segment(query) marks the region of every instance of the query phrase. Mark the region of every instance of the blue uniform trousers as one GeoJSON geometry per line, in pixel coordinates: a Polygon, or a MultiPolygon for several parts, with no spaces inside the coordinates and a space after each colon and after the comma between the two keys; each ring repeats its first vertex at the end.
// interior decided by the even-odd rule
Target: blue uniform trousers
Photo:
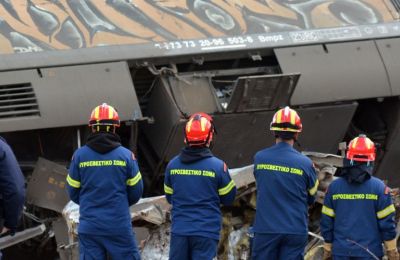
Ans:
{"type": "Polygon", "coordinates": [[[112,260],[140,260],[140,256],[133,233],[131,234],[122,236],[118,235],[113,236],[95,235],[83,234],[79,233],[79,240],[80,260],[107,260],[107,255],[111,257],[112,260]]]}
{"type": "Polygon", "coordinates": [[[196,236],[183,236],[179,235],[171,234],[170,250],[169,255],[169,260],[212,260],[216,256],[217,252],[218,240],[213,239],[204,237],[196,236]]]}
{"type": "MultiPolygon", "coordinates": [[[[374,260],[376,259],[371,256],[372,257],[355,257],[341,256],[337,256],[333,255],[333,260],[374,260]]],[[[381,259],[380,257],[379,259],[381,259]]]]}
{"type": "Polygon", "coordinates": [[[307,234],[302,235],[286,234],[269,234],[255,233],[253,241],[252,252],[252,260],[265,260],[269,259],[280,260],[300,260],[304,259],[304,252],[308,237],[307,234]]]}

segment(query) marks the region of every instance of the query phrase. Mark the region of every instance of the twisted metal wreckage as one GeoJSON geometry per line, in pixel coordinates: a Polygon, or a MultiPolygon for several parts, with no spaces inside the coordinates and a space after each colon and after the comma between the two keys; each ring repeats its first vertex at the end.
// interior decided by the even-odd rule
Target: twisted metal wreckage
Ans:
{"type": "MultiPolygon", "coordinates": [[[[0,249],[37,237],[43,236],[47,233],[47,238],[55,237],[58,252],[61,260],[74,260],[79,258],[77,231],[79,220],[79,206],[68,200],[65,188],[65,177],[67,173],[65,167],[44,159],[40,159],[31,178],[28,183],[28,204],[54,211],[54,218],[43,220],[31,213],[27,213],[30,209],[26,208],[24,215],[40,224],[17,233],[14,237],[6,237],[0,238],[0,249]]],[[[250,255],[250,236],[249,229],[254,217],[256,206],[256,188],[253,173],[253,165],[231,170],[231,175],[237,186],[238,192],[234,206],[222,208],[223,216],[223,224],[218,254],[218,259],[248,259],[250,255]]],[[[168,259],[170,228],[170,207],[164,196],[157,196],[142,199],[135,205],[130,208],[132,221],[135,227],[137,239],[142,252],[142,259],[168,259]]],[[[306,250],[306,259],[321,259],[323,238],[318,235],[320,214],[325,190],[334,179],[337,168],[342,166],[342,157],[335,155],[311,152],[307,152],[306,155],[312,159],[316,167],[320,184],[318,188],[316,203],[309,211],[309,229],[310,238],[306,250]]],[[[400,197],[398,189],[393,189],[392,193],[397,210],[400,206],[400,197]]]]}

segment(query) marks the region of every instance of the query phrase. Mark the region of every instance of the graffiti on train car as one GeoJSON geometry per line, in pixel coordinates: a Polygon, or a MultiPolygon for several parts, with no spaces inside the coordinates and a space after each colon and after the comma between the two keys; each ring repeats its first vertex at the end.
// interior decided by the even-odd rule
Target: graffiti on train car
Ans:
{"type": "Polygon", "coordinates": [[[364,0],[360,1],[346,0],[335,1],[331,0],[262,0],[258,1],[250,0],[211,1],[201,0],[186,1],[180,0],[142,0],[138,1],[128,0],[107,0],[103,1],[85,0],[24,0],[18,1],[0,0],[0,53],[15,53],[70,49],[87,48],[99,46],[146,43],[225,36],[288,31],[342,26],[379,23],[396,20],[394,9],[389,0],[364,0]]]}

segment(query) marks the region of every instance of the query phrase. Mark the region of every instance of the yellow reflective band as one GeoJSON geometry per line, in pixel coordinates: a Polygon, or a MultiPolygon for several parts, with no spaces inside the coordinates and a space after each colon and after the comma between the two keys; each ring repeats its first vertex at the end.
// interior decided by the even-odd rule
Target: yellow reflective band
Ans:
{"type": "Polygon", "coordinates": [[[137,184],[142,178],[141,174],[139,171],[136,176],[127,180],[126,183],[129,186],[133,186],[137,184]]]}
{"type": "Polygon", "coordinates": [[[97,108],[96,106],[95,113],[95,119],[99,119],[99,115],[100,111],[99,105],[97,108]]]}
{"type": "Polygon", "coordinates": [[[368,149],[370,149],[372,145],[372,142],[368,139],[366,139],[367,150],[368,149]]]}
{"type": "Polygon", "coordinates": [[[218,190],[219,195],[225,195],[229,193],[235,186],[235,184],[233,180],[231,180],[226,186],[218,190]]]}
{"type": "Polygon", "coordinates": [[[109,111],[109,113],[108,117],[109,115],[108,119],[112,119],[113,117],[113,108],[112,110],[110,106],[108,109],[109,111]]]}
{"type": "Polygon", "coordinates": [[[378,212],[377,211],[377,215],[378,219],[382,219],[386,217],[392,213],[395,212],[395,208],[393,204],[391,204],[391,205],[382,210],[378,212]]]}
{"type": "Polygon", "coordinates": [[[164,190],[165,194],[171,194],[169,195],[173,194],[173,189],[165,184],[164,185],[164,190]]]}
{"type": "Polygon", "coordinates": [[[206,127],[207,121],[207,119],[203,117],[201,117],[200,121],[201,125],[201,129],[204,133],[206,127]]]}
{"type": "Polygon", "coordinates": [[[335,217],[335,213],[334,210],[324,205],[322,209],[322,213],[326,215],[331,217],[335,217]]]}
{"type": "Polygon", "coordinates": [[[319,185],[319,181],[317,180],[316,179],[315,185],[309,190],[309,194],[312,196],[315,195],[315,194],[317,191],[319,185]]]}
{"type": "Polygon", "coordinates": [[[359,138],[358,137],[354,139],[352,146],[352,148],[356,148],[357,143],[359,138]]]}
{"type": "Polygon", "coordinates": [[[187,124],[186,131],[189,132],[191,131],[191,126],[193,121],[193,117],[192,120],[191,118],[187,124]]]}
{"type": "Polygon", "coordinates": [[[281,124],[282,118],[283,111],[281,110],[280,109],[277,113],[276,117],[276,121],[279,125],[280,122],[281,124]]]}
{"type": "Polygon", "coordinates": [[[72,187],[76,188],[80,188],[81,184],[80,182],[73,179],[68,175],[67,174],[67,179],[66,179],[68,184],[72,187]]]}
{"type": "Polygon", "coordinates": [[[295,125],[295,117],[296,115],[294,111],[291,111],[290,116],[291,119],[290,120],[292,125],[295,125]]]}
{"type": "Polygon", "coordinates": [[[286,128],[285,127],[283,131],[283,128],[277,127],[271,127],[270,130],[275,131],[281,131],[294,132],[298,132],[298,130],[294,129],[286,128]]]}

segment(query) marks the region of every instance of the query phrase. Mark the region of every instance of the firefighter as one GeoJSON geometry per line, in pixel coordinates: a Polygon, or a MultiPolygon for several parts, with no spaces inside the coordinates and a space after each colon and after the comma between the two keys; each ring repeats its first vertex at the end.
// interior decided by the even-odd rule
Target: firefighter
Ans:
{"type": "Polygon", "coordinates": [[[74,153],[67,178],[68,190],[71,200],[80,205],[80,215],[78,231],[79,237],[80,260],[105,260],[109,256],[113,259],[140,259],[132,228],[129,207],[137,202],[142,195],[143,185],[137,162],[133,153],[129,150],[121,146],[120,137],[115,133],[116,127],[121,126],[117,111],[111,106],[105,103],[93,109],[89,123],[92,132],[88,137],[86,145],[80,148],[74,153]]]}
{"type": "Polygon", "coordinates": [[[383,255],[383,250],[382,243],[384,243],[388,254],[389,260],[399,259],[396,243],[395,210],[390,194],[390,189],[380,180],[372,176],[373,167],[373,163],[375,159],[375,144],[363,134],[349,142],[348,150],[338,179],[332,182],[328,188],[322,209],[321,230],[325,241],[324,248],[324,259],[338,259],[380,259],[383,255]]]}
{"type": "Polygon", "coordinates": [[[289,260],[294,259],[303,259],[308,233],[307,222],[308,206],[314,202],[318,184],[316,173],[311,160],[293,148],[299,134],[302,130],[302,124],[297,112],[288,106],[275,112],[269,130],[274,131],[276,145],[257,152],[254,158],[254,172],[257,188],[257,206],[254,224],[254,237],[252,249],[252,259],[262,260],[271,259],[289,260]]]}
{"type": "MultiPolygon", "coordinates": [[[[1,236],[11,235],[15,234],[18,222],[22,212],[25,198],[25,184],[24,177],[18,163],[12,150],[3,138],[0,137],[0,196],[1,194],[0,203],[0,209],[1,215],[0,228],[1,236]]],[[[2,257],[0,252],[0,254],[0,260],[2,257]]]]}
{"type": "Polygon", "coordinates": [[[216,256],[221,226],[221,219],[220,204],[229,205],[234,201],[236,190],[235,184],[230,177],[227,165],[211,153],[210,149],[215,133],[212,117],[204,113],[195,113],[189,119],[185,128],[185,140],[186,146],[179,155],[172,159],[166,167],[164,187],[167,200],[172,206],[172,220],[170,250],[169,257],[173,260],[211,260],[216,256]]]}

